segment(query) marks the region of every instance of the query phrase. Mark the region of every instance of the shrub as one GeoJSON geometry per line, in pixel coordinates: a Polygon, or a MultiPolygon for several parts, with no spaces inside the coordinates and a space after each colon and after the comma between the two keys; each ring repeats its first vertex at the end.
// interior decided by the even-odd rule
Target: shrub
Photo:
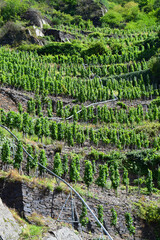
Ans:
{"type": "Polygon", "coordinates": [[[111,210],[112,215],[111,218],[111,225],[116,226],[117,222],[117,213],[115,209],[113,207],[111,210]]]}
{"type": "Polygon", "coordinates": [[[127,228],[131,235],[135,233],[135,227],[133,225],[133,220],[130,213],[126,212],[125,215],[126,224],[127,228]]]}
{"type": "Polygon", "coordinates": [[[115,27],[119,27],[122,26],[122,21],[123,23],[124,19],[122,15],[116,11],[112,10],[111,10],[105,14],[101,19],[101,23],[104,25],[108,25],[113,28],[115,27]]]}
{"type": "Polygon", "coordinates": [[[36,51],[41,48],[43,47],[35,44],[28,44],[24,42],[18,47],[18,50],[27,51],[36,51]]]}
{"type": "MultiPolygon", "coordinates": [[[[103,210],[104,210],[102,205],[98,205],[98,217],[99,221],[103,224],[103,217],[104,215],[103,210]]],[[[99,223],[98,226],[100,227],[99,223]]]]}
{"type": "Polygon", "coordinates": [[[87,216],[87,208],[83,202],[82,207],[82,211],[80,217],[80,224],[81,222],[82,226],[86,226],[88,224],[89,220],[89,218],[87,216]]]}
{"type": "Polygon", "coordinates": [[[150,60],[148,65],[152,73],[154,78],[155,78],[155,80],[159,82],[160,80],[160,56],[158,57],[152,57],[150,60]]]}
{"type": "Polygon", "coordinates": [[[160,224],[160,208],[157,204],[156,202],[151,201],[147,203],[143,202],[138,201],[140,202],[134,204],[136,205],[138,209],[137,210],[139,211],[136,211],[138,215],[140,218],[145,220],[149,223],[156,223],[160,224]]]}
{"type": "Polygon", "coordinates": [[[39,49],[36,51],[40,54],[51,54],[56,55],[60,54],[67,55],[79,55],[79,54],[81,51],[83,47],[83,45],[75,43],[68,43],[70,42],[63,43],[59,43],[55,42],[57,43],[52,43],[45,46],[40,49],[39,49]]]}
{"type": "Polygon", "coordinates": [[[62,162],[61,163],[61,158],[59,153],[56,153],[54,159],[54,165],[53,172],[57,175],[61,177],[63,173],[62,162]]]}
{"type": "Polygon", "coordinates": [[[118,105],[124,109],[127,109],[127,105],[125,103],[121,102],[117,102],[117,106],[118,105]]]}
{"type": "Polygon", "coordinates": [[[109,50],[104,44],[105,43],[99,42],[95,42],[97,43],[94,43],[89,46],[90,47],[82,51],[82,56],[86,55],[88,56],[95,55],[93,54],[97,55],[101,55],[106,54],[110,51],[109,50]]]}
{"type": "Polygon", "coordinates": [[[25,12],[29,6],[27,2],[25,1],[27,0],[5,0],[1,8],[1,16],[2,16],[4,21],[7,21],[12,19],[13,20],[25,12]]]}

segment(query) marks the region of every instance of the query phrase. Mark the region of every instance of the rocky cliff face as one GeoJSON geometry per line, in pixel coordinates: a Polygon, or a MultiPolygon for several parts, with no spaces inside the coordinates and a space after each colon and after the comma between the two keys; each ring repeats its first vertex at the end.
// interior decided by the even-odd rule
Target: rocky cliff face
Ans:
{"type": "MultiPolygon", "coordinates": [[[[14,218],[12,214],[7,207],[3,204],[1,198],[0,200],[0,239],[3,240],[18,240],[20,238],[20,234],[22,231],[22,227],[18,224],[14,218]]],[[[47,218],[45,218],[45,222],[47,227],[49,230],[48,232],[44,233],[43,238],[41,239],[46,240],[82,240],[81,237],[76,234],[73,230],[67,227],[63,227],[58,225],[55,220],[47,218]]],[[[24,226],[23,226],[24,229],[26,227],[24,226]]]]}
{"type": "Polygon", "coordinates": [[[1,198],[0,201],[0,239],[7,240],[18,240],[19,238],[19,234],[21,233],[21,229],[19,225],[16,222],[8,208],[2,203],[1,198]]]}
{"type": "Polygon", "coordinates": [[[103,4],[97,3],[93,0],[79,0],[78,3],[78,5],[76,9],[76,14],[77,14],[82,16],[84,20],[88,20],[88,19],[92,20],[94,25],[98,26],[100,22],[100,18],[107,12],[107,9],[103,4]]]}

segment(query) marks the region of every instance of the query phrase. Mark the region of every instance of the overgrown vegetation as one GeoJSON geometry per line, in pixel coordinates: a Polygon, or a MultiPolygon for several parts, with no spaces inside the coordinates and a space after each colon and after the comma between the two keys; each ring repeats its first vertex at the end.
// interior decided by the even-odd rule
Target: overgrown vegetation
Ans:
{"type": "MultiPolygon", "coordinates": [[[[9,93],[15,105],[14,111],[5,102],[1,104],[0,115],[0,123],[10,129],[20,139],[18,143],[12,140],[9,134],[0,129],[0,159],[3,170],[7,171],[11,168],[16,168],[19,173],[23,172],[28,176],[20,176],[15,170],[8,173],[0,172],[3,178],[8,176],[8,179],[24,181],[33,186],[37,185],[52,190],[53,186],[57,192],[64,192],[68,194],[68,190],[63,183],[56,185],[55,180],[45,179],[46,171],[38,163],[49,167],[54,173],[70,182],[80,194],[87,197],[97,198],[107,191],[113,193],[118,198],[122,191],[128,198],[135,193],[138,199],[142,194],[147,195],[151,198],[159,195],[160,185],[160,91],[159,87],[160,77],[160,34],[159,21],[160,5],[158,0],[132,1],[123,0],[105,1],[96,0],[93,4],[77,0],[46,1],[4,0],[0,7],[1,11],[0,19],[1,31],[1,39],[8,32],[22,29],[27,32],[35,30],[25,18],[25,12],[30,8],[35,10],[38,15],[43,17],[48,23],[43,26],[43,30],[58,30],[62,34],[66,34],[66,39],[58,40],[53,36],[36,37],[37,42],[42,41],[44,46],[23,41],[14,45],[0,48],[0,87],[8,93],[9,89],[15,91],[14,97],[9,93]],[[22,146],[25,146],[32,158],[28,157],[23,151],[22,146]],[[96,11],[103,7],[104,15],[100,17],[96,11]],[[15,95],[20,92],[22,97],[17,98],[15,95]],[[88,14],[84,15],[87,8],[88,14]],[[35,175],[41,178],[33,178],[35,175]],[[91,4],[94,8],[90,9],[91,4]]],[[[159,224],[159,207],[156,202],[150,206],[146,202],[137,204],[142,219],[159,224]]],[[[137,231],[133,220],[136,213],[130,209],[123,215],[128,233],[132,235],[137,231]]],[[[119,228],[119,209],[115,206],[110,209],[110,222],[115,231],[119,228]]],[[[42,234],[41,226],[29,227],[24,232],[24,236],[29,239],[35,234],[42,234]]],[[[82,205],[80,217],[81,224],[86,227],[90,224],[85,205],[82,205]]],[[[105,206],[99,204],[97,212],[101,222],[106,221],[105,206]]],[[[6,93],[1,99],[5,99],[6,93]]]]}

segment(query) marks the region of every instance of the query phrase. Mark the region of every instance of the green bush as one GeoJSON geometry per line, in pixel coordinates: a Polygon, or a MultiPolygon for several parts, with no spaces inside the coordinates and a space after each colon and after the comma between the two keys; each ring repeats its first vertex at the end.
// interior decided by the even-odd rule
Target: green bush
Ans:
{"type": "Polygon", "coordinates": [[[121,102],[117,102],[117,106],[118,105],[124,109],[127,109],[127,105],[125,103],[121,102]]]}
{"type": "Polygon", "coordinates": [[[122,15],[123,14],[118,13],[117,11],[111,10],[105,14],[101,19],[101,23],[104,25],[107,25],[111,27],[111,28],[118,27],[122,26],[122,21],[123,23],[124,19],[122,15]]]}
{"type": "Polygon", "coordinates": [[[54,13],[50,15],[52,16],[51,20],[54,25],[58,25],[62,24],[66,25],[71,23],[74,19],[71,15],[63,13],[63,12],[58,11],[54,10],[53,12],[54,13]]]}
{"type": "Polygon", "coordinates": [[[150,60],[148,65],[152,73],[154,78],[155,78],[155,80],[159,82],[160,80],[160,56],[158,57],[152,57],[150,60]]]}
{"type": "Polygon", "coordinates": [[[2,16],[4,21],[6,21],[16,19],[26,11],[29,6],[26,0],[7,0],[3,1],[3,4],[1,8],[1,16],[2,16]]]}
{"type": "Polygon", "coordinates": [[[153,202],[144,203],[146,202],[140,202],[140,201],[137,203],[134,204],[136,205],[138,209],[137,210],[139,211],[136,211],[138,215],[140,218],[145,220],[149,223],[156,223],[160,224],[160,206],[156,204],[158,203],[151,201],[153,202]]]}
{"type": "Polygon", "coordinates": [[[83,47],[84,46],[76,43],[67,43],[69,42],[64,43],[60,43],[54,42],[56,43],[52,43],[43,47],[37,51],[40,54],[49,54],[56,55],[60,54],[67,55],[79,55],[79,54],[81,51],[83,47]]]}
{"type": "Polygon", "coordinates": [[[88,55],[86,56],[96,55],[100,55],[107,54],[109,51],[107,47],[108,46],[103,45],[105,44],[101,42],[97,42],[92,44],[89,46],[90,47],[82,51],[82,56],[88,55]]]}
{"type": "Polygon", "coordinates": [[[35,44],[31,44],[23,43],[16,49],[24,51],[38,51],[36,50],[41,48],[41,46],[35,44]]]}

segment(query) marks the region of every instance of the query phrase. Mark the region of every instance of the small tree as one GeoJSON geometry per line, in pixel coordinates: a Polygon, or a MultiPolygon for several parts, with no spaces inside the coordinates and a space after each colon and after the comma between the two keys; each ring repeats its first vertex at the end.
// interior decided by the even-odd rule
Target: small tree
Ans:
{"type": "Polygon", "coordinates": [[[18,103],[18,110],[21,115],[23,111],[23,109],[22,104],[20,103],[18,103]]]}
{"type": "Polygon", "coordinates": [[[54,159],[54,165],[53,172],[57,175],[61,177],[63,173],[62,162],[61,163],[61,158],[59,153],[56,153],[54,159]]]}
{"type": "Polygon", "coordinates": [[[125,215],[126,225],[128,230],[131,235],[135,233],[135,227],[133,225],[133,220],[130,213],[126,212],[125,215]]]}
{"type": "Polygon", "coordinates": [[[117,222],[117,213],[113,207],[111,210],[112,215],[111,218],[111,225],[116,226],[117,222]]]}
{"type": "Polygon", "coordinates": [[[89,218],[85,216],[87,216],[87,208],[83,202],[82,204],[82,211],[80,216],[80,220],[79,218],[81,224],[83,225],[81,226],[86,226],[88,224],[89,220],[89,218]]]}
{"type": "Polygon", "coordinates": [[[58,136],[58,131],[57,124],[54,120],[54,122],[52,122],[51,129],[51,137],[53,140],[57,140],[58,136]]]}
{"type": "MultiPolygon", "coordinates": [[[[33,159],[27,155],[27,165],[26,166],[28,174],[30,175],[30,171],[32,164],[33,159]]],[[[32,157],[33,153],[33,150],[31,145],[29,143],[27,146],[27,151],[32,157]]]]}
{"type": "Polygon", "coordinates": [[[68,166],[68,157],[66,153],[63,157],[63,165],[62,163],[63,167],[63,172],[65,178],[66,174],[68,174],[69,167],[68,166]]]}
{"type": "Polygon", "coordinates": [[[157,183],[159,190],[160,188],[160,168],[159,166],[158,171],[157,183]]]}
{"type": "Polygon", "coordinates": [[[35,133],[38,137],[38,142],[40,137],[42,141],[42,126],[41,119],[37,119],[35,125],[35,130],[34,128],[35,133]]]}
{"type": "Polygon", "coordinates": [[[118,163],[116,162],[115,161],[113,165],[111,165],[110,170],[111,174],[110,178],[112,183],[112,186],[116,193],[117,196],[117,190],[120,183],[120,177],[118,167],[118,163]]]}
{"type": "Polygon", "coordinates": [[[96,181],[96,184],[101,187],[102,187],[102,189],[105,187],[106,183],[106,169],[105,165],[99,165],[99,175],[96,181]]]}
{"type": "Polygon", "coordinates": [[[58,126],[58,139],[59,141],[63,140],[64,136],[64,128],[63,123],[58,123],[57,128],[58,126]]]}
{"type": "Polygon", "coordinates": [[[2,146],[1,152],[1,156],[2,162],[4,165],[5,166],[7,164],[11,164],[12,162],[11,158],[9,142],[7,140],[2,146]]]}
{"type": "Polygon", "coordinates": [[[89,161],[85,161],[85,165],[84,176],[84,181],[87,187],[89,188],[89,187],[93,181],[93,172],[92,163],[89,161]]]}
{"type": "Polygon", "coordinates": [[[48,117],[52,117],[53,108],[52,107],[52,100],[50,99],[48,100],[47,109],[48,117]]]}
{"type": "Polygon", "coordinates": [[[21,166],[21,164],[23,160],[23,150],[22,143],[19,141],[17,145],[17,148],[16,153],[14,159],[14,168],[17,168],[19,170],[21,166]]]}
{"type": "Polygon", "coordinates": [[[23,133],[24,135],[28,133],[29,131],[29,114],[25,112],[23,114],[22,128],[23,133]]]}
{"type": "MultiPolygon", "coordinates": [[[[43,148],[40,152],[39,157],[39,163],[43,165],[45,168],[47,165],[47,160],[46,156],[45,151],[43,148]]],[[[40,176],[43,176],[45,172],[45,169],[39,165],[39,168],[40,176]]]]}
{"type": "Polygon", "coordinates": [[[50,134],[49,123],[49,121],[48,120],[45,116],[43,124],[43,128],[44,136],[47,138],[49,135],[50,134]]]}
{"type": "Polygon", "coordinates": [[[68,130],[67,138],[68,144],[69,146],[73,146],[74,145],[73,134],[72,130],[70,127],[68,130]]]}
{"type": "Polygon", "coordinates": [[[79,180],[80,174],[78,170],[77,171],[76,161],[74,157],[72,161],[71,160],[70,171],[70,181],[77,182],[75,181],[79,180]]]}
{"type": "Polygon", "coordinates": [[[128,171],[125,167],[124,169],[122,182],[126,187],[126,193],[128,193],[129,180],[128,175],[128,171]]]}
{"type": "MultiPolygon", "coordinates": [[[[102,205],[98,205],[98,217],[99,221],[103,224],[103,217],[104,215],[103,210],[103,206],[102,205]]],[[[98,225],[100,228],[99,224],[98,225]]]]}
{"type": "Polygon", "coordinates": [[[97,173],[96,172],[96,167],[95,160],[93,160],[92,163],[93,174],[97,173]]]}
{"type": "Polygon", "coordinates": [[[148,190],[149,193],[151,194],[153,190],[153,184],[152,171],[148,169],[148,174],[146,180],[146,186],[148,190]]]}
{"type": "Polygon", "coordinates": [[[74,156],[76,164],[76,167],[79,172],[80,172],[80,156],[78,154],[74,156]]]}

